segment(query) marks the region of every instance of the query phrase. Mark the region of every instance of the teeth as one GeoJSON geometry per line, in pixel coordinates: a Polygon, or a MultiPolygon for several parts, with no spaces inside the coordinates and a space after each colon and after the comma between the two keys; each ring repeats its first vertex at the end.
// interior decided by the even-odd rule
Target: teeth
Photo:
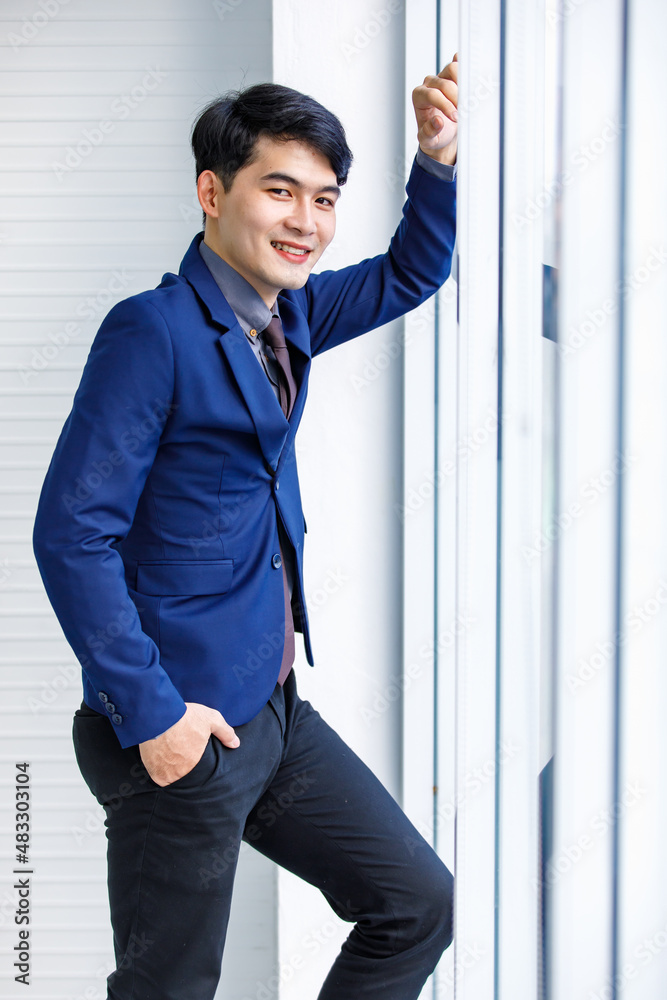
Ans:
{"type": "Polygon", "coordinates": [[[293,254],[304,255],[310,251],[295,248],[290,246],[286,244],[278,243],[272,240],[272,245],[277,248],[293,254]]]}

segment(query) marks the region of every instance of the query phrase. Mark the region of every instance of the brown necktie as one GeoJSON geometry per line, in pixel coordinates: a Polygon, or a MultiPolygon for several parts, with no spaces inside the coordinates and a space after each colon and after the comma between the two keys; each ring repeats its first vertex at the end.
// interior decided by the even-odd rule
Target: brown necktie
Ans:
{"type": "Polygon", "coordinates": [[[273,315],[271,320],[266,328],[262,332],[265,343],[269,345],[273,351],[280,369],[279,378],[280,404],[286,417],[290,416],[297,393],[297,388],[292,373],[289,355],[280,318],[273,315]]]}
{"type": "MultiPolygon", "coordinates": [[[[292,374],[290,361],[281,322],[278,316],[273,316],[267,327],[262,332],[265,342],[272,348],[279,367],[279,381],[280,405],[286,417],[290,415],[296,395],[296,385],[292,374]]],[[[279,531],[285,606],[285,638],[281,666],[277,682],[282,686],[292,666],[295,656],[295,647],[294,624],[286,572],[286,563],[282,540],[282,531],[279,531]]]]}

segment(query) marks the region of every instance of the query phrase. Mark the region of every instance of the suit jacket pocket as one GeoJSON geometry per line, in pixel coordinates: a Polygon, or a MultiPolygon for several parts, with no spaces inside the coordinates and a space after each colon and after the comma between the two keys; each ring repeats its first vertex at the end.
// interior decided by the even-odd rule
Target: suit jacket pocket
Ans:
{"type": "Polygon", "coordinates": [[[223,594],[230,589],[233,573],[233,559],[221,560],[158,560],[139,563],[137,569],[137,581],[136,590],[141,593],[153,596],[187,596],[223,594]]]}

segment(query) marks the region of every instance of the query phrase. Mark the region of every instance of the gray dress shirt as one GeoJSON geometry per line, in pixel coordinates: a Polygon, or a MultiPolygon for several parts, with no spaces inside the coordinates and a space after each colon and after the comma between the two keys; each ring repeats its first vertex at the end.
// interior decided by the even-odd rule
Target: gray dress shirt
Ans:
{"type": "Polygon", "coordinates": [[[457,162],[452,165],[443,164],[424,153],[420,146],[417,148],[416,159],[418,164],[428,172],[439,178],[450,182],[456,178],[457,172],[457,162]]]}
{"type": "Polygon", "coordinates": [[[265,329],[273,316],[280,318],[277,299],[271,311],[254,287],[228,263],[202,241],[199,246],[200,253],[219,287],[233,311],[256,356],[264,368],[279,401],[278,367],[272,350],[264,341],[261,331],[265,329]]]}

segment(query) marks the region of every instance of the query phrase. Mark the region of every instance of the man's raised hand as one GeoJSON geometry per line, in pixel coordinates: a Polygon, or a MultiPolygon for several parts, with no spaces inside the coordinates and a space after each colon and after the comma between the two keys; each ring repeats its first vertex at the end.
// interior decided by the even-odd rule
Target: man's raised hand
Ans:
{"type": "Polygon", "coordinates": [[[457,113],[458,95],[457,74],[458,70],[457,53],[452,60],[437,76],[427,76],[422,85],[415,88],[412,93],[412,97],[418,128],[418,139],[420,147],[424,152],[443,163],[453,164],[456,158],[457,138],[457,113]]]}

